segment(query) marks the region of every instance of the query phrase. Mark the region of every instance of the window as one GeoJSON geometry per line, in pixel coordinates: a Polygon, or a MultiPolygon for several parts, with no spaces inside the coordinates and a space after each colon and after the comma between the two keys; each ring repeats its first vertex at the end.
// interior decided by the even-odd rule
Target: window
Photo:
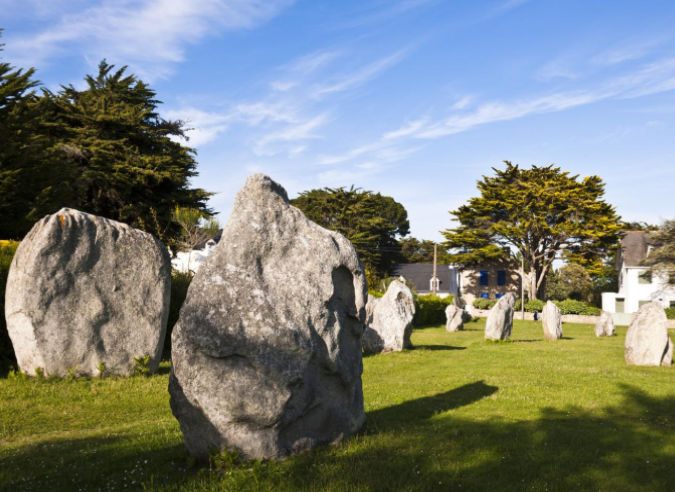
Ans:
{"type": "Polygon", "coordinates": [[[504,294],[499,293],[495,295],[495,298],[498,299],[502,298],[504,294]]]}
{"type": "Polygon", "coordinates": [[[650,303],[652,301],[646,300],[640,300],[642,301],[638,301],[638,308],[640,308],[646,304],[650,303]]]}
{"type": "Polygon", "coordinates": [[[650,284],[652,283],[650,279],[647,277],[645,273],[639,273],[638,276],[638,283],[641,284],[650,284]]]}
{"type": "Polygon", "coordinates": [[[616,302],[615,311],[617,313],[624,313],[625,311],[625,299],[623,298],[616,298],[616,302]]]}
{"type": "Polygon", "coordinates": [[[675,308],[675,301],[670,301],[669,307],[671,308],[675,308]]]}
{"type": "Polygon", "coordinates": [[[488,286],[489,277],[488,272],[489,271],[480,271],[480,285],[483,286],[488,286]]]}
{"type": "Polygon", "coordinates": [[[497,282],[498,286],[505,286],[506,284],[506,272],[503,270],[499,270],[497,273],[497,282]]]}
{"type": "Polygon", "coordinates": [[[480,294],[480,297],[486,299],[490,298],[489,297],[489,294],[486,292],[484,292],[480,294]]]}

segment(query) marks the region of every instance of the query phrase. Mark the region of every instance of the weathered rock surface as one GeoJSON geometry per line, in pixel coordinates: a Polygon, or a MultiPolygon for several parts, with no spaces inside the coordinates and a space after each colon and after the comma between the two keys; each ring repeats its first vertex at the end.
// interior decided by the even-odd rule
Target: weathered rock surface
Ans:
{"type": "Polygon", "coordinates": [[[366,314],[365,327],[372,323],[374,310],[378,303],[380,299],[376,297],[371,294],[368,294],[368,298],[366,306],[366,314]]]}
{"type": "Polygon", "coordinates": [[[505,340],[510,338],[513,324],[514,307],[515,303],[515,297],[513,293],[506,293],[490,311],[486,320],[485,339],[494,340],[505,340]]]}
{"type": "Polygon", "coordinates": [[[155,371],[159,365],[166,329],[170,295],[171,278],[170,259],[167,249],[153,236],[118,222],[65,208],[53,215],[47,216],[36,224],[21,243],[11,265],[6,292],[6,316],[8,329],[21,370],[33,376],[39,367],[49,376],[63,376],[74,369],[80,375],[98,375],[98,363],[104,363],[107,372],[124,375],[134,367],[134,357],[150,355],[149,368],[155,371]]]}
{"type": "Polygon", "coordinates": [[[445,311],[446,317],[446,332],[454,332],[458,331],[463,330],[465,311],[453,305],[447,306],[445,311]]]}
{"type": "Polygon", "coordinates": [[[666,311],[657,303],[652,302],[642,306],[634,316],[626,335],[625,346],[625,360],[628,365],[651,366],[671,366],[673,345],[668,335],[666,311]]]}
{"type": "Polygon", "coordinates": [[[361,379],[362,365],[361,339],[364,327],[367,288],[364,269],[352,244],[340,234],[326,230],[306,218],[301,211],[290,205],[285,190],[266,176],[254,173],[237,194],[232,214],[225,228],[220,242],[202,265],[193,280],[172,337],[172,368],[169,385],[171,409],[180,424],[188,451],[199,459],[207,459],[210,449],[235,449],[244,457],[277,459],[326,443],[336,442],[354,433],[364,425],[365,419],[361,379]]]}
{"type": "Polygon", "coordinates": [[[403,282],[396,280],[390,284],[384,296],[378,300],[372,311],[372,318],[366,326],[363,337],[363,348],[366,353],[372,354],[384,352],[398,351],[413,347],[410,338],[413,328],[412,323],[415,311],[414,298],[412,292],[403,282]]]}
{"type": "Polygon", "coordinates": [[[542,311],[542,323],[545,340],[556,340],[561,339],[563,335],[562,326],[562,314],[560,309],[551,301],[548,300],[542,311]]]}
{"type": "Polygon", "coordinates": [[[601,337],[606,336],[610,337],[614,335],[615,330],[614,325],[614,321],[611,313],[603,310],[595,326],[594,330],[597,337],[601,337]]]}

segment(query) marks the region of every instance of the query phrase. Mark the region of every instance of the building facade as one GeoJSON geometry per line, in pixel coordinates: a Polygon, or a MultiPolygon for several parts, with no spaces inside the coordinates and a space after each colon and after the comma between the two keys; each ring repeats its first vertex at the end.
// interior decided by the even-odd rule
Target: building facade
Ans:
{"type": "Polygon", "coordinates": [[[657,245],[650,241],[647,233],[643,231],[627,231],[622,239],[615,266],[618,272],[618,293],[602,293],[602,308],[606,311],[619,314],[637,312],[642,305],[651,302],[657,302],[665,308],[675,307],[675,288],[668,285],[667,280],[661,277],[654,276],[650,279],[646,277],[647,267],[642,266],[642,262],[657,245]]]}
{"type": "Polygon", "coordinates": [[[459,272],[459,279],[458,283],[461,296],[470,306],[476,298],[494,299],[498,299],[508,292],[514,293],[519,299],[521,290],[521,281],[520,276],[517,272],[516,265],[510,262],[493,262],[462,268],[459,272]]]}

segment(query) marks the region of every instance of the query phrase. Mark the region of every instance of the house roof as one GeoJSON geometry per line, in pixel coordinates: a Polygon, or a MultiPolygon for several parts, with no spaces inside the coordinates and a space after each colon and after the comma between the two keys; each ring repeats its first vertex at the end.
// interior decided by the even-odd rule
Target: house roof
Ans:
{"type": "MultiPolygon", "coordinates": [[[[639,266],[646,257],[648,252],[648,246],[657,244],[650,240],[647,231],[625,231],[621,243],[621,257],[625,266],[639,266]]],[[[617,267],[620,265],[618,262],[617,267]]]]}
{"type": "MultiPolygon", "coordinates": [[[[433,274],[433,264],[396,264],[392,271],[392,276],[402,276],[413,284],[418,292],[429,292],[431,289],[431,281],[433,274]]],[[[449,292],[452,285],[453,266],[447,265],[437,265],[437,276],[440,282],[439,292],[449,292]]]]}

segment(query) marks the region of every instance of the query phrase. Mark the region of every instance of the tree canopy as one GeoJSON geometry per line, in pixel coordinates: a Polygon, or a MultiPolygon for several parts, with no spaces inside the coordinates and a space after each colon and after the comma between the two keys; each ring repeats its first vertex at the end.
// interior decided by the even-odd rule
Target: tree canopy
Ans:
{"type": "Polygon", "coordinates": [[[391,197],[353,187],[346,187],[317,189],[306,191],[290,202],[302,210],[308,218],[325,228],[339,232],[352,242],[357,250],[367,270],[371,283],[376,277],[383,278],[388,276],[390,269],[396,261],[401,248],[396,239],[409,233],[409,223],[406,209],[391,197]]]}
{"type": "MultiPolygon", "coordinates": [[[[429,240],[422,240],[413,237],[409,238],[401,238],[398,242],[401,248],[400,254],[402,263],[433,263],[434,257],[434,242],[429,240]]],[[[451,260],[450,256],[442,245],[437,249],[437,264],[450,264],[451,260]]]]}
{"type": "Polygon", "coordinates": [[[675,285],[675,220],[667,220],[659,230],[649,234],[650,239],[656,246],[645,259],[643,263],[650,267],[647,273],[651,276],[657,276],[664,279],[671,285],[675,285]]]}
{"type": "Polygon", "coordinates": [[[20,239],[43,216],[57,211],[64,206],[123,222],[152,233],[169,244],[180,234],[180,227],[171,219],[175,207],[195,208],[208,215],[212,213],[205,203],[211,194],[201,189],[191,187],[190,180],[197,175],[195,151],[179,142],[187,130],[185,122],[164,120],[159,114],[155,91],[124,68],[117,69],[104,61],[99,66],[98,75],[85,77],[86,86],[82,91],[72,86],[63,86],[56,94],[44,89],[39,96],[26,91],[36,85],[24,77],[32,73],[4,72],[24,78],[22,93],[16,80],[11,83],[15,89],[12,101],[20,99],[23,113],[8,125],[0,124],[3,141],[10,141],[9,150],[0,151],[0,237],[20,239]]]}
{"type": "Polygon", "coordinates": [[[574,263],[567,263],[561,267],[558,271],[551,270],[546,282],[546,299],[562,301],[568,299],[587,302],[593,300],[594,284],[587,270],[581,265],[574,263]]]}
{"type": "Polygon", "coordinates": [[[544,281],[554,259],[564,250],[569,258],[578,263],[595,263],[609,254],[619,241],[621,226],[614,208],[603,200],[604,184],[600,177],[592,176],[581,179],[553,166],[524,169],[505,160],[505,169],[493,168],[495,175],[478,181],[480,196],[470,199],[469,203],[450,213],[459,221],[459,227],[443,231],[446,238],[445,246],[452,251],[451,258],[453,262],[467,265],[476,264],[489,260],[504,259],[517,253],[523,256],[526,271],[520,273],[525,277],[525,287],[531,300],[543,295],[544,281]]]}

